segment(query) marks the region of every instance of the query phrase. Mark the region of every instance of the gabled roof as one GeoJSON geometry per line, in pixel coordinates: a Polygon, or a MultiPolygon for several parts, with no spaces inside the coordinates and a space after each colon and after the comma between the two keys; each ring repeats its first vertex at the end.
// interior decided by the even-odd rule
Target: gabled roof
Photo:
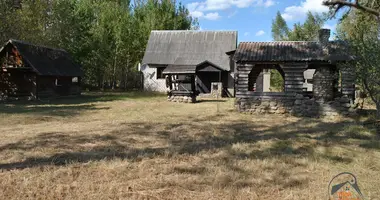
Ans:
{"type": "Polygon", "coordinates": [[[80,67],[71,57],[65,50],[35,45],[22,41],[11,39],[4,46],[0,51],[1,52],[6,46],[10,44],[17,49],[25,62],[29,64],[38,75],[47,76],[69,76],[74,77],[79,76],[83,76],[83,72],[80,67]]]}
{"type": "Polygon", "coordinates": [[[318,42],[308,41],[280,41],[276,42],[241,42],[238,47],[235,53],[234,58],[235,61],[264,61],[268,62],[275,61],[343,61],[354,60],[353,56],[349,54],[349,50],[347,45],[342,42],[334,41],[324,45],[318,42]]]}
{"type": "Polygon", "coordinates": [[[177,65],[196,65],[206,60],[210,61],[219,67],[225,70],[230,70],[230,65],[229,58],[225,53],[236,49],[237,45],[237,31],[152,31],[148,42],[144,57],[142,62],[145,64],[154,64],[177,65]]]}
{"type": "Polygon", "coordinates": [[[227,71],[206,60],[196,65],[169,65],[164,69],[163,74],[194,74],[198,71],[208,71],[208,72],[212,71],[216,72],[221,71],[227,71]]]}

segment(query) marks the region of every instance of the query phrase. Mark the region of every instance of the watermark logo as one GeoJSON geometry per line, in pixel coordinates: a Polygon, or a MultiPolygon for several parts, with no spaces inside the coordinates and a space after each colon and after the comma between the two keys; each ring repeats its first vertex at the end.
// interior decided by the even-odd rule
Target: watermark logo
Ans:
{"type": "Polygon", "coordinates": [[[330,181],[328,191],[329,189],[329,199],[332,200],[364,200],[364,198],[358,186],[358,183],[356,177],[351,173],[347,172],[344,172],[337,175],[330,181]]]}

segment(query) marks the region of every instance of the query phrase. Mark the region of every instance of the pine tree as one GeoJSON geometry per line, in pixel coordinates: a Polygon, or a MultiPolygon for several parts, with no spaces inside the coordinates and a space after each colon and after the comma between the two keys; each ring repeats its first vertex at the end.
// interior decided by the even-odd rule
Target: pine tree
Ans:
{"type": "Polygon", "coordinates": [[[283,17],[282,17],[280,12],[278,10],[276,17],[272,22],[272,36],[275,41],[280,41],[287,40],[288,38],[289,33],[289,29],[286,22],[283,17]]]}

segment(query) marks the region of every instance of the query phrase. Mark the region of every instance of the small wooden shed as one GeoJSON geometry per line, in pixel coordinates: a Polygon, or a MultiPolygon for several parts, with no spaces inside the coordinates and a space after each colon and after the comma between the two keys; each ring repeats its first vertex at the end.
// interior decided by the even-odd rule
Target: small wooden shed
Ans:
{"type": "Polygon", "coordinates": [[[48,98],[60,96],[81,95],[81,78],[83,75],[81,68],[70,56],[65,50],[40,46],[17,40],[11,39],[0,49],[0,96],[10,98],[25,98],[29,99],[48,98]]]}

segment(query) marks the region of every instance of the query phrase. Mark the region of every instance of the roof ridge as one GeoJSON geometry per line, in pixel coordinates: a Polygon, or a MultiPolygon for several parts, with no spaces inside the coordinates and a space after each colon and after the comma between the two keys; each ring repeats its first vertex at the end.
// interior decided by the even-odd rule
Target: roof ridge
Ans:
{"type": "MultiPolygon", "coordinates": [[[[239,43],[281,43],[279,42],[284,43],[320,43],[317,41],[268,41],[264,42],[256,41],[243,41],[239,43]]],[[[328,41],[331,42],[333,41],[328,41]]]]}
{"type": "Polygon", "coordinates": [[[50,47],[42,45],[38,45],[30,43],[25,41],[13,39],[9,39],[9,41],[10,43],[15,42],[22,43],[20,44],[28,45],[36,47],[40,47],[52,50],[61,51],[68,53],[67,52],[67,51],[63,49],[59,48],[50,47]]]}
{"type": "Polygon", "coordinates": [[[151,32],[239,32],[236,30],[151,30],[151,32]]]}

